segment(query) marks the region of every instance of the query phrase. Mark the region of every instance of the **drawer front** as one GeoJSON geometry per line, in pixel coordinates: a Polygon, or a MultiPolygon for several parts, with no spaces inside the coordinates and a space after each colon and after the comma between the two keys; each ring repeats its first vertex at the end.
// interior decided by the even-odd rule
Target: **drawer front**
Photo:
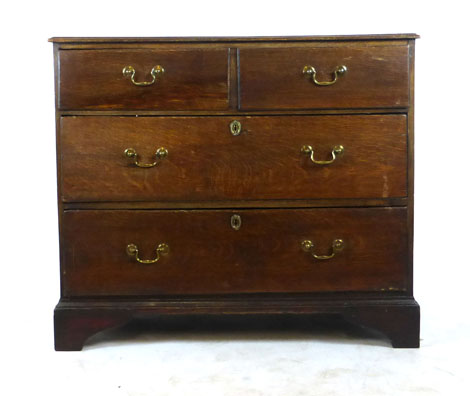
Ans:
{"type": "Polygon", "coordinates": [[[241,133],[234,137],[229,126],[234,119],[229,117],[61,117],[61,175],[62,199],[67,202],[122,201],[190,201],[343,198],[382,198],[406,196],[407,136],[405,115],[345,115],[341,116],[317,116],[237,117],[241,125],[241,133]],[[136,159],[141,164],[157,162],[156,167],[142,168],[135,164],[136,159]],[[125,149],[134,149],[138,157],[125,157],[125,149]],[[167,150],[168,156],[157,158],[156,153],[159,148],[167,150]],[[331,153],[336,146],[343,146],[343,152],[331,153]],[[315,154],[301,149],[310,146],[315,154]],[[313,163],[317,161],[332,162],[328,164],[313,163]]]}
{"type": "Polygon", "coordinates": [[[113,109],[168,110],[225,110],[228,106],[228,49],[200,49],[156,50],[63,50],[59,52],[59,109],[86,109],[109,110],[113,109]],[[135,85],[131,79],[131,72],[125,75],[122,69],[131,65],[136,72],[133,78],[136,83],[152,82],[155,77],[155,83],[144,86],[135,85]],[[153,78],[151,71],[156,67],[153,78]],[[163,72],[156,66],[162,66],[163,72]]]}
{"type": "Polygon", "coordinates": [[[62,274],[65,296],[230,294],[245,293],[360,291],[398,291],[406,288],[407,236],[406,228],[407,214],[405,208],[363,208],[341,209],[271,210],[155,211],[65,211],[62,223],[62,274]],[[143,260],[159,260],[153,263],[139,263],[136,258],[143,260]],[[335,252],[332,247],[333,241],[343,240],[342,246],[337,242],[335,252]],[[236,222],[232,218],[234,214],[240,215],[236,222]],[[132,243],[138,251],[129,247],[132,243]]]}
{"type": "Polygon", "coordinates": [[[239,49],[240,82],[240,108],[244,110],[267,109],[310,109],[367,108],[381,107],[390,108],[409,106],[409,50],[407,45],[380,46],[360,45],[342,46],[331,44],[331,47],[276,48],[239,49]],[[338,70],[336,82],[330,85],[317,85],[313,78],[319,83],[335,81],[335,70],[338,70]],[[346,66],[346,71],[341,75],[340,66],[346,66]],[[305,66],[313,66],[316,75],[309,67],[304,72],[305,66]]]}

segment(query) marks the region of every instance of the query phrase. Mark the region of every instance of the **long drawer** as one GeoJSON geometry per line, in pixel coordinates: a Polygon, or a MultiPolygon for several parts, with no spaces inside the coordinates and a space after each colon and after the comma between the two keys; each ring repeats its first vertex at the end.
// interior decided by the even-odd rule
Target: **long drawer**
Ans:
{"type": "Polygon", "coordinates": [[[407,256],[406,208],[340,208],[336,209],[268,210],[230,210],[152,211],[138,210],[66,211],[63,216],[62,229],[62,275],[65,296],[230,294],[247,293],[364,291],[404,290],[406,286],[407,256]]]}
{"type": "Polygon", "coordinates": [[[126,201],[199,201],[337,198],[374,198],[405,197],[407,193],[407,115],[337,115],[333,116],[276,116],[210,117],[148,117],[66,116],[61,118],[60,133],[61,165],[61,197],[64,202],[126,201]]]}

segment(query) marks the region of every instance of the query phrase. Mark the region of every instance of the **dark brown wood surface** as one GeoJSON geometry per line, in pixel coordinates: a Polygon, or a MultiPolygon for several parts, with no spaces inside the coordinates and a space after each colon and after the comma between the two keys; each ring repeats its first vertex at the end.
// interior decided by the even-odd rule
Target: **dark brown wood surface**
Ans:
{"type": "Polygon", "coordinates": [[[178,201],[346,198],[385,198],[406,196],[406,170],[407,156],[406,115],[386,115],[356,116],[340,116],[238,117],[243,131],[237,137],[230,134],[229,125],[234,118],[220,117],[63,117],[61,121],[61,161],[62,197],[64,201],[178,201]],[[125,148],[133,148],[139,153],[141,162],[153,162],[157,148],[164,146],[170,154],[154,168],[144,169],[136,167],[124,154],[125,148]],[[315,150],[315,159],[330,160],[332,148],[338,144],[343,145],[346,151],[330,165],[319,165],[312,163],[308,155],[301,153],[301,146],[310,144],[315,150]]]}
{"type": "Polygon", "coordinates": [[[416,34],[270,37],[53,38],[56,80],[56,109],[61,271],[61,299],[55,310],[56,350],[79,350],[90,335],[131,320],[181,314],[249,315],[254,314],[338,315],[351,322],[377,329],[389,337],[394,347],[419,347],[419,306],[413,298],[414,41],[416,34]],[[136,169],[122,154],[131,138],[143,161],[152,160],[156,148],[169,145],[170,156],[154,169],[136,169]],[[317,87],[298,70],[292,72],[293,61],[315,65],[319,80],[329,80],[339,59],[349,68],[333,87],[317,87]],[[135,86],[122,76],[123,60],[137,69],[137,81],[148,80],[157,54],[167,73],[150,90],[135,86]],[[345,155],[323,170],[308,162],[293,145],[313,144],[316,158],[328,159],[332,143],[346,146],[345,155]],[[152,258],[157,240],[165,238],[171,252],[154,265],[139,264],[125,253],[126,244],[136,242],[143,258],[152,258]],[[332,238],[342,237],[347,247],[332,260],[317,261],[300,249],[301,238],[313,239],[320,255],[330,253],[332,238]],[[234,119],[242,121],[242,135],[232,137],[227,124],[234,119]],[[242,226],[238,232],[230,228],[230,215],[241,214],[242,226]]]}
{"type": "Polygon", "coordinates": [[[415,130],[414,124],[415,114],[415,108],[414,104],[415,98],[415,41],[411,39],[410,44],[410,99],[411,105],[407,115],[408,125],[408,140],[407,144],[408,148],[408,162],[407,166],[408,178],[408,195],[409,195],[407,228],[408,228],[408,262],[409,262],[407,278],[408,283],[407,287],[410,296],[413,296],[413,270],[414,234],[414,177],[415,173],[414,170],[415,130]]]}
{"type": "Polygon", "coordinates": [[[255,210],[163,211],[66,211],[63,220],[63,274],[64,296],[167,295],[293,292],[388,291],[404,290],[406,282],[407,252],[406,208],[363,208],[357,209],[255,210]],[[142,264],[126,254],[126,245],[137,244],[142,259],[154,259],[156,245],[167,242],[171,252],[153,264],[142,264]],[[302,241],[308,239],[315,243],[315,254],[324,255],[330,254],[332,241],[339,238],[345,241],[345,248],[330,260],[317,260],[301,248],[302,241]],[[241,215],[242,224],[240,230],[233,230],[230,219],[233,214],[241,215]]]}
{"type": "Polygon", "coordinates": [[[267,36],[251,37],[247,36],[237,37],[179,37],[54,37],[49,39],[49,42],[60,43],[131,43],[135,44],[140,43],[164,43],[168,42],[172,43],[187,42],[197,43],[204,42],[210,42],[214,43],[221,42],[256,42],[254,43],[271,42],[320,41],[339,41],[386,40],[413,39],[420,38],[416,33],[408,33],[406,34],[388,34],[366,35],[332,35],[302,36],[267,36]]]}
{"type": "Polygon", "coordinates": [[[61,204],[64,210],[86,209],[211,209],[234,208],[302,208],[309,207],[313,208],[336,207],[362,207],[379,206],[400,207],[407,206],[408,202],[408,198],[402,198],[352,199],[348,198],[338,199],[320,199],[298,200],[235,200],[213,201],[126,201],[118,201],[112,202],[108,201],[96,202],[67,202],[61,204]]]}
{"type": "Polygon", "coordinates": [[[313,45],[308,48],[249,48],[239,50],[240,83],[240,109],[245,110],[276,109],[298,109],[361,108],[382,107],[389,108],[409,106],[408,64],[409,54],[408,46],[374,46],[354,44],[348,47],[331,45],[317,48],[313,45]],[[317,70],[317,81],[331,81],[335,67],[342,65],[347,66],[347,72],[338,78],[337,82],[330,86],[319,86],[314,84],[311,78],[301,72],[306,65],[311,65],[317,70]]]}
{"type": "Polygon", "coordinates": [[[105,110],[109,109],[172,110],[223,110],[228,108],[228,49],[200,49],[191,46],[191,48],[148,50],[131,49],[127,50],[59,50],[59,109],[88,109],[105,110]],[[152,81],[150,71],[154,66],[161,65],[165,70],[164,74],[157,77],[157,82],[149,86],[136,86],[122,74],[123,68],[129,65],[133,66],[136,71],[135,81],[152,81]]]}
{"type": "MultiPolygon", "coordinates": [[[[170,325],[170,331],[176,328],[171,323],[171,316],[177,316],[178,329],[185,325],[192,328],[202,320],[208,325],[211,333],[217,333],[226,319],[238,329],[249,328],[250,324],[256,323],[256,330],[263,328],[267,320],[266,333],[279,330],[272,321],[284,327],[294,315],[305,323],[305,319],[314,326],[317,314],[323,324],[325,317],[336,321],[340,318],[363,327],[373,328],[388,337],[395,348],[419,348],[420,314],[420,307],[413,298],[393,297],[384,298],[370,293],[365,297],[357,297],[357,294],[349,293],[347,297],[335,293],[328,296],[310,295],[266,295],[234,296],[178,297],[138,299],[133,298],[105,299],[89,299],[61,300],[57,306],[54,314],[56,351],[81,350],[87,338],[104,329],[119,326],[130,321],[134,321],[133,328],[139,323],[143,330],[156,327],[154,318],[158,318],[158,329],[166,329],[165,322],[170,325]]],[[[360,329],[355,329],[353,337],[361,341],[368,333],[361,334],[360,329]]],[[[312,340],[318,337],[312,334],[312,340]]]]}

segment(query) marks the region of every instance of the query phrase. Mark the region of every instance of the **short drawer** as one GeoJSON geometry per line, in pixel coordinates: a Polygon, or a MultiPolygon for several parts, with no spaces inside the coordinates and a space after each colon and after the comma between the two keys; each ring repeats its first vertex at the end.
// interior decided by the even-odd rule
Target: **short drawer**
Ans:
{"type": "Polygon", "coordinates": [[[62,275],[64,296],[229,294],[250,293],[362,291],[404,291],[406,286],[407,260],[407,212],[405,208],[361,208],[347,209],[332,209],[273,210],[131,211],[111,210],[93,211],[65,211],[62,223],[62,275]]]}
{"type": "Polygon", "coordinates": [[[145,117],[67,116],[61,118],[60,135],[61,157],[61,198],[66,202],[127,201],[214,201],[237,200],[359,198],[377,198],[406,197],[407,190],[407,120],[405,115],[343,115],[339,116],[278,116],[238,117],[239,128],[230,130],[234,117],[145,117]],[[156,165],[145,168],[139,166],[156,165]]]}
{"type": "Polygon", "coordinates": [[[167,50],[160,49],[132,50],[59,50],[59,96],[58,100],[60,109],[86,109],[109,110],[115,109],[132,110],[225,110],[228,106],[228,49],[199,49],[189,49],[167,50]],[[141,83],[153,83],[145,85],[141,83]],[[128,72],[124,73],[126,67],[128,72]]]}
{"type": "Polygon", "coordinates": [[[407,45],[384,45],[376,46],[365,44],[336,45],[332,43],[326,47],[311,47],[239,49],[240,84],[240,109],[245,110],[270,109],[319,109],[360,108],[386,108],[407,107],[409,103],[409,49],[407,45]]]}

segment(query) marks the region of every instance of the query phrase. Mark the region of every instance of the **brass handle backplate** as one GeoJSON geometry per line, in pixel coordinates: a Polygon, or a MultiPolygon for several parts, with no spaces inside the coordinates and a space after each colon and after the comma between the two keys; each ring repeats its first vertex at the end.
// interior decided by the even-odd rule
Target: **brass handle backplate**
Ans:
{"type": "Polygon", "coordinates": [[[345,149],[342,145],[335,145],[332,150],[331,153],[332,159],[330,160],[316,160],[314,157],[314,150],[312,146],[308,145],[305,145],[301,147],[301,151],[302,153],[310,156],[310,160],[314,163],[320,165],[325,165],[333,163],[336,159],[336,156],[342,155],[343,154],[345,149]]]}
{"type": "Polygon", "coordinates": [[[312,241],[310,240],[304,240],[301,244],[303,250],[312,254],[312,255],[315,259],[322,260],[330,259],[332,258],[344,248],[344,241],[341,239],[335,239],[332,243],[332,253],[328,255],[319,255],[315,254],[314,249],[314,245],[312,241]]]}
{"type": "Polygon", "coordinates": [[[313,66],[307,65],[303,68],[303,74],[305,74],[312,77],[312,80],[316,85],[321,86],[327,86],[335,84],[337,81],[339,76],[344,75],[347,71],[347,67],[344,65],[337,66],[334,70],[334,79],[331,81],[318,81],[316,78],[316,74],[317,74],[316,70],[313,66]]]}
{"type": "Polygon", "coordinates": [[[125,66],[122,71],[123,75],[131,80],[132,83],[137,86],[149,86],[155,83],[157,78],[157,75],[162,75],[165,71],[163,67],[159,65],[153,67],[150,73],[152,77],[152,81],[148,81],[140,82],[135,81],[135,76],[136,72],[134,68],[135,67],[128,65],[130,66],[125,66]]]}
{"type": "Polygon", "coordinates": [[[126,251],[129,256],[133,256],[137,262],[144,264],[151,264],[156,262],[159,261],[161,255],[167,255],[169,252],[169,246],[165,243],[161,243],[157,246],[156,251],[156,257],[153,259],[142,259],[138,257],[139,252],[138,248],[135,244],[131,244],[127,245],[126,250],[126,251]]]}
{"type": "Polygon", "coordinates": [[[156,160],[152,163],[143,163],[139,162],[138,157],[136,150],[132,148],[128,148],[124,151],[124,155],[128,158],[130,158],[134,160],[134,164],[139,167],[142,168],[150,168],[156,166],[160,160],[168,156],[168,150],[163,147],[160,148],[155,152],[156,160]]]}

